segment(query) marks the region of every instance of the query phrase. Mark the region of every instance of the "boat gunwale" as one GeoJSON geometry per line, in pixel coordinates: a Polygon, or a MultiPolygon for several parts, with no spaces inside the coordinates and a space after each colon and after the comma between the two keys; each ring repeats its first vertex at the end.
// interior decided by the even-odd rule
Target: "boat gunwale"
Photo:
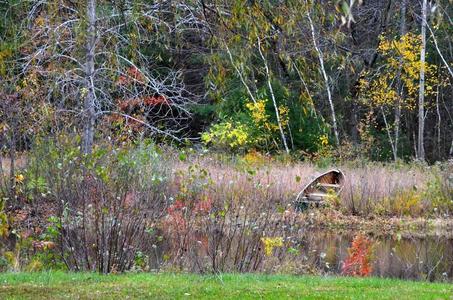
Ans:
{"type": "Polygon", "coordinates": [[[318,175],[307,184],[304,187],[298,194],[296,198],[296,202],[298,202],[301,195],[303,195],[306,190],[320,178],[330,173],[334,172],[340,174],[340,179],[342,182],[340,183],[340,187],[338,191],[336,191],[336,194],[339,195],[342,191],[344,186],[345,176],[345,175],[341,169],[330,169],[318,175]]]}

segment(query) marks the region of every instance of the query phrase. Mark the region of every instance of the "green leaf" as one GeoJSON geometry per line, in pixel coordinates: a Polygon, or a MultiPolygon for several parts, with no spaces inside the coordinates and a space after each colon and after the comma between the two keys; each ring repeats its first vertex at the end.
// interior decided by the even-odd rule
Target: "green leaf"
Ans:
{"type": "Polygon", "coordinates": [[[179,160],[182,162],[186,161],[187,157],[186,153],[182,152],[180,152],[178,158],[179,156],[179,160]]]}
{"type": "Polygon", "coordinates": [[[341,8],[342,8],[343,13],[347,16],[350,14],[350,10],[349,5],[345,2],[347,1],[343,1],[342,4],[341,8]]]}

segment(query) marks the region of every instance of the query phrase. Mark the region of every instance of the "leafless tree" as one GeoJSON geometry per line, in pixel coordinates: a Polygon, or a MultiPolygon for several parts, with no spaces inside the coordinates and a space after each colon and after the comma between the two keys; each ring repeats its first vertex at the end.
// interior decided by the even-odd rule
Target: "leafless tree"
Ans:
{"type": "Polygon", "coordinates": [[[180,34],[191,28],[201,25],[194,13],[193,7],[183,2],[171,3],[167,1],[148,3],[144,1],[135,1],[118,4],[112,3],[96,4],[95,0],[72,2],[66,2],[56,5],[57,1],[33,1],[26,21],[30,32],[29,40],[22,62],[22,72],[24,76],[33,70],[49,82],[48,101],[53,103],[60,111],[70,112],[82,120],[83,136],[82,148],[85,153],[90,153],[93,143],[96,122],[104,115],[117,115],[129,122],[139,123],[152,134],[162,135],[180,140],[184,122],[191,116],[188,108],[198,97],[186,89],[181,70],[160,65],[157,54],[146,53],[151,45],[163,42],[163,34],[171,36],[180,34]],[[144,111],[144,117],[139,118],[131,113],[117,108],[120,100],[132,100],[144,111]],[[161,127],[162,122],[166,122],[169,126],[161,127]],[[159,96],[161,100],[148,100],[159,96]],[[86,18],[81,17],[84,9],[86,18]]]}

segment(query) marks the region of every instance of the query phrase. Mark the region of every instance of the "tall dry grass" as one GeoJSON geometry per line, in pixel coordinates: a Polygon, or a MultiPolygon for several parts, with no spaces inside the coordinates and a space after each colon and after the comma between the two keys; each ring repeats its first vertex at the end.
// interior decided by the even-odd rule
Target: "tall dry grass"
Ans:
{"type": "MultiPolygon", "coordinates": [[[[338,200],[339,209],[344,213],[366,216],[372,214],[390,215],[395,216],[406,215],[417,217],[436,211],[430,198],[431,194],[428,188],[437,180],[444,183],[444,199],[447,203],[452,190],[448,180],[449,169],[412,164],[405,164],[401,165],[373,163],[361,164],[342,164],[326,168],[319,168],[311,162],[279,162],[263,156],[250,162],[246,159],[238,158],[231,160],[220,159],[212,156],[193,156],[186,161],[175,163],[180,175],[191,165],[196,164],[207,171],[213,183],[210,189],[212,197],[217,198],[228,197],[229,193],[233,190],[246,201],[251,195],[255,194],[257,188],[265,191],[267,200],[281,207],[293,207],[296,196],[305,185],[321,173],[333,168],[341,169],[344,173],[346,178],[343,189],[338,200]]],[[[444,213],[452,213],[448,209],[444,213]]],[[[257,205],[261,205],[259,199],[257,205]]]]}

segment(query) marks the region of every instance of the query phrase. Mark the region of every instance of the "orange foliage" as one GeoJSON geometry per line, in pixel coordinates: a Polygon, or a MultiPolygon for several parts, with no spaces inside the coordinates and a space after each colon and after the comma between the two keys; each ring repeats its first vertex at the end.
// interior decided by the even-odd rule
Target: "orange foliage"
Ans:
{"type": "Polygon", "coordinates": [[[359,234],[354,237],[351,247],[348,250],[349,255],[345,261],[342,270],[342,274],[344,275],[365,277],[370,275],[372,271],[371,259],[372,255],[372,242],[368,238],[361,234],[359,234]]]}
{"type": "Polygon", "coordinates": [[[137,82],[143,84],[145,81],[145,77],[141,71],[137,68],[133,66],[130,67],[126,69],[125,75],[120,75],[117,81],[117,85],[126,85],[131,83],[132,82],[137,82]]]}
{"type": "Polygon", "coordinates": [[[48,241],[34,241],[33,240],[32,245],[35,250],[45,250],[52,249],[56,247],[56,245],[54,242],[48,241]]]}
{"type": "Polygon", "coordinates": [[[160,95],[158,96],[147,96],[143,98],[143,103],[146,105],[157,105],[159,104],[168,105],[170,104],[168,100],[165,96],[160,95]]]}

